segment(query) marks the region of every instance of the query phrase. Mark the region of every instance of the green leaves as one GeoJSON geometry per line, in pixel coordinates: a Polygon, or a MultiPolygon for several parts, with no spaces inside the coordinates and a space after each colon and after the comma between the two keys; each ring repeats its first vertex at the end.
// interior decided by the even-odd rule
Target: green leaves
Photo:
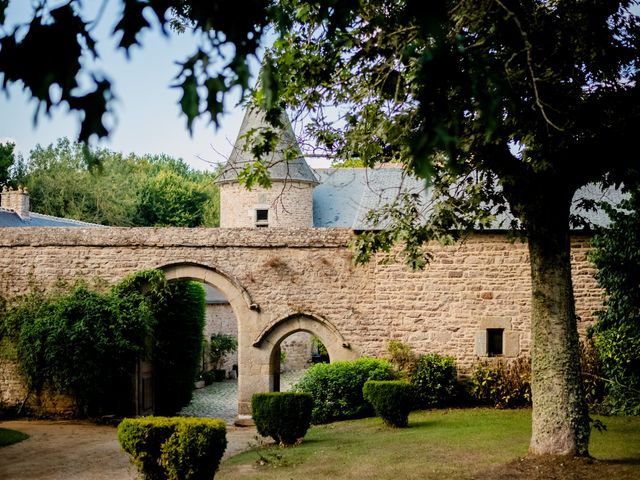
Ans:
{"type": "Polygon", "coordinates": [[[598,321],[591,331],[602,365],[603,372],[608,379],[606,405],[613,413],[637,415],[640,411],[640,290],[640,193],[636,190],[631,193],[631,197],[616,208],[610,206],[606,208],[612,222],[610,228],[602,231],[593,240],[594,249],[590,257],[597,268],[596,277],[599,286],[604,289],[607,296],[604,310],[598,312],[598,321]]]}
{"type": "Polygon", "coordinates": [[[149,23],[143,15],[143,11],[148,5],[148,1],[130,0],[123,0],[124,5],[122,15],[119,21],[114,28],[114,33],[123,32],[119,42],[119,46],[125,49],[128,57],[130,47],[139,43],[137,38],[139,33],[144,29],[150,27],[149,23]]]}
{"type": "Polygon", "coordinates": [[[194,171],[184,162],[163,155],[138,157],[133,155],[123,158],[121,154],[103,150],[97,150],[62,139],[54,145],[39,147],[32,151],[22,180],[30,192],[32,210],[39,213],[114,226],[214,226],[218,224],[219,202],[213,174],[194,171]],[[88,164],[88,160],[101,162],[97,165],[88,164]]]}

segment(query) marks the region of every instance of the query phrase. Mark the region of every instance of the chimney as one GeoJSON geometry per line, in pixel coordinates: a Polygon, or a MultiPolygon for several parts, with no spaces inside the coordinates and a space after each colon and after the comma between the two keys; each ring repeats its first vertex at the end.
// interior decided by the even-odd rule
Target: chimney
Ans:
{"type": "Polygon", "coordinates": [[[9,189],[5,186],[2,191],[0,203],[1,207],[15,211],[22,220],[29,219],[29,196],[26,188],[20,187],[17,190],[9,189]]]}

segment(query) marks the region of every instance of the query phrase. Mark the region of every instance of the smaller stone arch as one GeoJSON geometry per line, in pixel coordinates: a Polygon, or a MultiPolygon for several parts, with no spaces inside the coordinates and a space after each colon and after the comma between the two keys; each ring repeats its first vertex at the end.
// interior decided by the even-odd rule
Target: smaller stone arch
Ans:
{"type": "Polygon", "coordinates": [[[296,313],[275,321],[266,326],[255,339],[253,343],[254,347],[264,352],[266,361],[268,361],[269,391],[279,390],[279,371],[277,367],[279,363],[278,355],[280,350],[280,343],[291,334],[302,331],[310,333],[319,338],[327,349],[331,361],[355,359],[358,355],[351,348],[350,343],[346,341],[338,329],[329,321],[322,317],[306,313],[296,313]]]}

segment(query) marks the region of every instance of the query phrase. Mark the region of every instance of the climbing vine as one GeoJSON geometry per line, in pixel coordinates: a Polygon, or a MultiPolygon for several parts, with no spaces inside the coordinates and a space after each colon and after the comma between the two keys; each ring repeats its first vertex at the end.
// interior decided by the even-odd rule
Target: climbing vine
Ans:
{"type": "MultiPolygon", "coordinates": [[[[186,377],[194,377],[184,352],[190,348],[187,340],[171,330],[170,320],[181,321],[172,311],[178,310],[194,313],[183,305],[193,299],[192,291],[202,286],[183,282],[169,284],[160,270],[145,270],[129,276],[105,292],[93,291],[85,283],[79,283],[70,289],[31,293],[16,301],[11,308],[7,308],[0,323],[0,340],[15,347],[15,359],[30,391],[39,392],[45,387],[55,392],[72,394],[75,398],[77,414],[94,416],[109,413],[126,413],[130,409],[132,394],[132,376],[137,360],[144,357],[154,358],[154,352],[162,342],[174,341],[175,350],[163,347],[163,362],[177,365],[186,377]]],[[[191,337],[199,327],[199,346],[202,332],[203,312],[198,324],[189,330],[191,337]]],[[[184,391],[194,378],[189,378],[182,382],[182,399],[186,398],[184,391]]],[[[199,306],[204,313],[204,292],[199,306]]]]}

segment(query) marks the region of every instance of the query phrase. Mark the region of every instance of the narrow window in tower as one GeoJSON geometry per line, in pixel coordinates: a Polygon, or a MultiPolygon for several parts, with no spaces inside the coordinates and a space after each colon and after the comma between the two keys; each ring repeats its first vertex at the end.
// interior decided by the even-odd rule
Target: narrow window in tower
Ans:
{"type": "Polygon", "coordinates": [[[268,209],[256,209],[256,217],[255,215],[256,220],[255,225],[256,223],[256,227],[268,227],[268,219],[269,221],[268,214],[269,213],[268,209]]]}

